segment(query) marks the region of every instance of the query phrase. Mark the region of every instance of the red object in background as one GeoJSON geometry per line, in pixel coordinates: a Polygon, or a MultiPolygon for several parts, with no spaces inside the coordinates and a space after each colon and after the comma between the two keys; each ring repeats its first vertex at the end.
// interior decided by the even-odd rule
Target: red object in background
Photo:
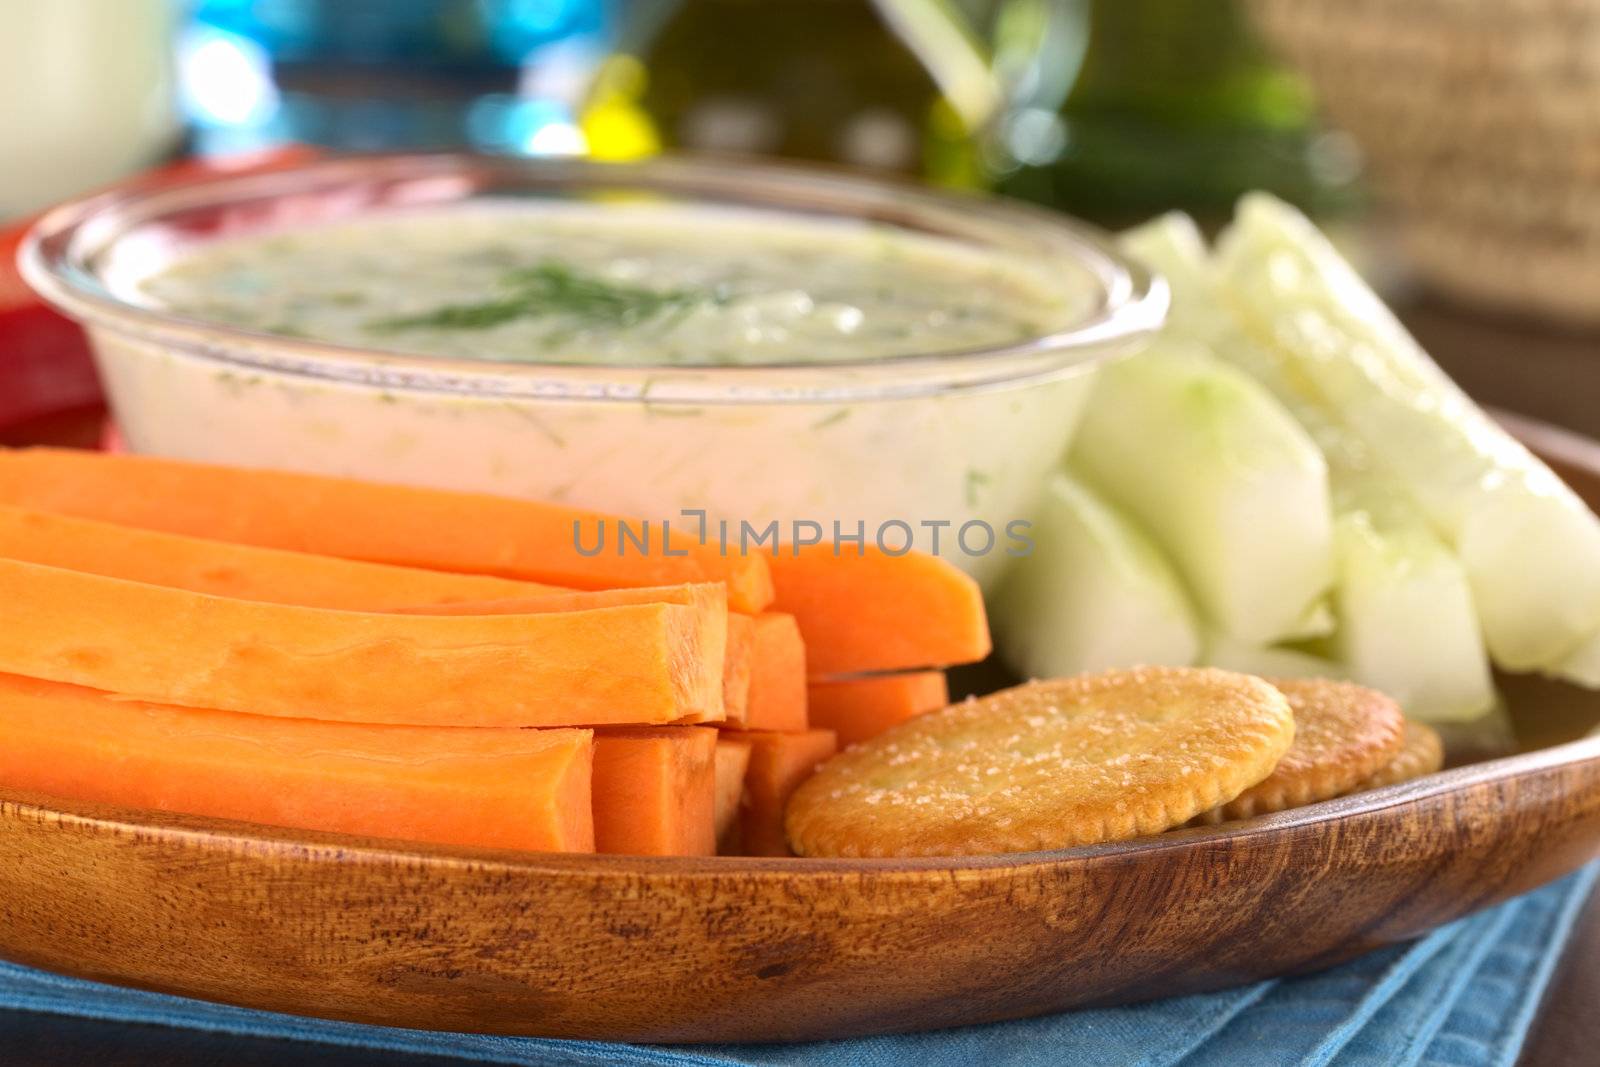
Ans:
{"type": "Polygon", "coordinates": [[[103,422],[98,443],[100,450],[108,453],[119,454],[127,451],[120,429],[109,416],[103,422]]]}
{"type": "Polygon", "coordinates": [[[97,407],[102,403],[100,386],[83,331],[74,323],[39,303],[0,312],[0,426],[7,426],[79,408],[97,407]]]}
{"type": "MultiPolygon", "coordinates": [[[[103,398],[86,337],[78,325],[42,303],[26,285],[16,270],[16,254],[25,233],[34,220],[30,217],[0,231],[0,430],[73,412],[91,413],[103,406],[103,398]]],[[[225,174],[279,169],[306,162],[320,154],[309,146],[289,145],[260,152],[208,159],[181,160],[135,176],[118,185],[175,184],[225,174]]]]}

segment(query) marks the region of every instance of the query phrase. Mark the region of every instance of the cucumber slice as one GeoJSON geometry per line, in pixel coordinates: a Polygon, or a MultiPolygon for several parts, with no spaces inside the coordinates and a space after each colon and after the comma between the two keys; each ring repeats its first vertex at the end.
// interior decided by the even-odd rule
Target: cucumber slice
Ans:
{"type": "Polygon", "coordinates": [[[1230,315],[1219,303],[1214,269],[1204,236],[1192,217],[1182,212],[1169,212],[1121,234],[1117,242],[1123,251],[1164,276],[1169,284],[1170,301],[1165,331],[1169,336],[1207,343],[1230,327],[1230,315]]]}
{"type": "Polygon", "coordinates": [[[1265,385],[1314,440],[1328,463],[1331,495],[1336,513],[1337,579],[1335,602],[1339,624],[1331,647],[1352,679],[1394,695],[1413,714],[1436,721],[1471,719],[1492,707],[1494,695],[1475,607],[1464,569],[1427,523],[1406,487],[1387,471],[1367,443],[1344,426],[1296,364],[1244,334],[1224,304],[1197,228],[1183,216],[1165,216],[1124,237],[1124,246],[1169,277],[1176,328],[1207,340],[1216,354],[1265,385]]]}
{"type": "Polygon", "coordinates": [[[1246,375],[1214,358],[1203,346],[1163,339],[1141,354],[1103,367],[1071,450],[1071,461],[1095,489],[1141,524],[1175,564],[1211,628],[1247,644],[1264,645],[1304,633],[1306,620],[1332,580],[1332,530],[1326,464],[1314,444],[1269,393],[1246,375]]]}
{"type": "Polygon", "coordinates": [[[1553,473],[1492,421],[1433,363],[1317,229],[1294,209],[1260,193],[1242,200],[1237,219],[1217,249],[1221,294],[1261,356],[1273,364],[1263,377],[1276,392],[1281,383],[1316,400],[1406,491],[1463,565],[1484,637],[1496,662],[1511,670],[1556,669],[1600,628],[1600,522],[1553,473]]]}
{"type": "Polygon", "coordinates": [[[1348,679],[1349,673],[1342,663],[1300,649],[1281,645],[1260,647],[1241,644],[1221,635],[1211,635],[1206,641],[1202,660],[1206,665],[1264,677],[1348,679]]]}
{"type": "Polygon", "coordinates": [[[1590,636],[1558,664],[1545,672],[1554,676],[1590,688],[1600,689],[1600,636],[1590,636]]]}
{"type": "Polygon", "coordinates": [[[1141,664],[1190,665],[1199,652],[1199,637],[1193,612],[1173,570],[1146,535],[1074,477],[1058,472],[1049,480],[1033,526],[1034,551],[1013,564],[993,597],[992,616],[1001,655],[1018,673],[1030,677],[1051,677],[1141,664]]]}
{"type": "Polygon", "coordinates": [[[1285,643],[1299,642],[1328,636],[1335,630],[1336,618],[1329,599],[1324,598],[1312,604],[1300,618],[1280,636],[1279,641],[1285,643]]]}
{"type": "Polygon", "coordinates": [[[1495,696],[1466,578],[1461,565],[1429,527],[1419,522],[1406,526],[1377,519],[1373,512],[1355,511],[1342,514],[1336,522],[1338,577],[1335,599],[1339,622],[1332,645],[1354,680],[1391,695],[1414,717],[1434,722],[1475,719],[1493,708],[1495,696]]]}

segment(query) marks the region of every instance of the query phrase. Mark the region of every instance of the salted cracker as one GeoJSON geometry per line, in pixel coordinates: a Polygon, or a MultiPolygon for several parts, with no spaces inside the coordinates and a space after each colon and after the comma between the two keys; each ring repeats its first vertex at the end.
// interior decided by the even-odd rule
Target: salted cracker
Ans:
{"type": "Polygon", "coordinates": [[[1399,752],[1391,760],[1369,777],[1349,791],[1356,792],[1397,784],[1434,773],[1443,767],[1444,757],[1442,741],[1438,732],[1426,724],[1408,719],[1404,725],[1404,739],[1399,752]]]}
{"type": "Polygon", "coordinates": [[[1405,721],[1398,703],[1380,692],[1347,682],[1321,679],[1270,679],[1271,684],[1285,695],[1295,716],[1295,740],[1270,775],[1229,802],[1201,815],[1195,822],[1212,824],[1284,810],[1336,797],[1357,787],[1400,754],[1405,721]]]}
{"type": "Polygon", "coordinates": [[[1226,802],[1269,775],[1293,741],[1294,723],[1288,700],[1273,686],[1250,676],[1208,668],[1137,668],[1031,683],[948,707],[903,723],[825,763],[790,800],[786,825],[791,844],[800,855],[856,857],[959,855],[1042,850],[1109,841],[1162,831],[1226,802]]]}

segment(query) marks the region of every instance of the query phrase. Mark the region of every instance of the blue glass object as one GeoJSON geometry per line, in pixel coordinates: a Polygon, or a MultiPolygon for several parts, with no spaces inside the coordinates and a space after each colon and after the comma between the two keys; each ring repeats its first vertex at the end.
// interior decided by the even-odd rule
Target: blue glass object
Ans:
{"type": "Polygon", "coordinates": [[[593,71],[608,46],[607,5],[601,0],[198,0],[178,43],[181,97],[197,151],[203,154],[251,149],[290,140],[354,150],[463,147],[520,154],[565,154],[584,150],[575,118],[593,71]]]}

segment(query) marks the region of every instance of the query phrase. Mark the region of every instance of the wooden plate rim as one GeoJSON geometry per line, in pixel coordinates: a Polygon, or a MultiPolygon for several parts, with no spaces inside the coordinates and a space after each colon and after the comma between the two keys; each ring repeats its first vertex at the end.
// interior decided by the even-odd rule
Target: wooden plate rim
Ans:
{"type": "Polygon", "coordinates": [[[130,836],[154,836],[174,843],[201,842],[241,853],[281,853],[285,845],[299,850],[306,861],[411,866],[443,865],[527,874],[628,877],[657,874],[706,880],[764,875],[836,877],[841,874],[885,876],[943,871],[973,874],[1016,872],[1071,863],[1106,860],[1280,833],[1304,827],[1357,819],[1460,790],[1515,779],[1532,773],[1600,760],[1600,736],[1590,736],[1532,751],[1470,764],[1401,783],[1222,826],[1176,829],[1157,836],[1066,849],[975,856],[843,859],[821,858],[681,857],[523,852],[441,846],[302,830],[157,811],[137,811],[0,789],[0,820],[20,818],[130,836]]]}

